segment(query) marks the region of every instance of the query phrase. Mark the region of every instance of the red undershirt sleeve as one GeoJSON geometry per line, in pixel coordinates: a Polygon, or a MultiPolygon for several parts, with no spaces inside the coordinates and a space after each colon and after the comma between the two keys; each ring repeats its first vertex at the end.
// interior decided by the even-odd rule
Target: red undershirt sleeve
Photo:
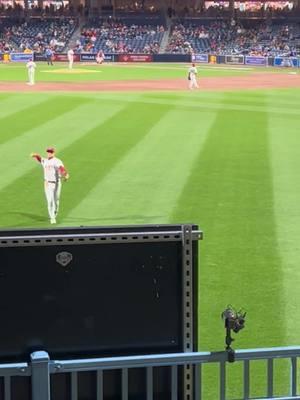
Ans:
{"type": "Polygon", "coordinates": [[[37,154],[37,155],[32,156],[37,160],[37,161],[41,163],[42,158],[41,157],[41,156],[37,154]]]}
{"type": "Polygon", "coordinates": [[[67,171],[64,166],[60,166],[59,168],[59,172],[62,176],[66,176],[67,175],[67,171]]]}

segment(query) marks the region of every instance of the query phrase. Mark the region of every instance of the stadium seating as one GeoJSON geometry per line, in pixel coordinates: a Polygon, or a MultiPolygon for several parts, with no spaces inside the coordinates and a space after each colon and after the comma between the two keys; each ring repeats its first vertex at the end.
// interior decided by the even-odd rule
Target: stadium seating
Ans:
{"type": "MultiPolygon", "coordinates": [[[[81,15],[81,36],[74,36],[72,43],[76,43],[76,52],[96,52],[101,49],[106,53],[138,53],[157,54],[161,49],[161,45],[164,37],[163,47],[165,53],[180,54],[205,53],[223,54],[245,54],[269,56],[294,56],[300,54],[300,23],[297,14],[299,10],[263,8],[256,11],[247,11],[235,10],[235,19],[228,18],[228,10],[221,7],[213,7],[203,10],[186,7],[175,10],[165,10],[165,16],[160,9],[152,7],[150,1],[145,3],[145,8],[141,8],[141,3],[136,3],[137,9],[132,9],[132,4],[126,8],[124,1],[121,9],[111,15],[111,10],[99,12],[99,16],[92,16],[81,15]],[[164,43],[168,35],[163,36],[172,22],[168,43],[164,43]],[[169,15],[168,25],[165,18],[169,15]],[[271,15],[269,19],[261,17],[271,15]],[[283,19],[281,15],[290,15],[283,19]]],[[[38,8],[30,9],[26,20],[22,14],[24,10],[17,4],[15,8],[0,8],[0,50],[6,49],[23,51],[26,47],[38,52],[43,52],[50,43],[56,52],[65,51],[78,25],[77,18],[73,17],[75,11],[65,7],[56,11],[49,8],[50,15],[46,13],[46,9],[42,10],[39,17],[33,15],[40,13],[38,8]]]]}
{"type": "Polygon", "coordinates": [[[293,22],[278,21],[271,23],[253,21],[246,23],[231,21],[217,20],[213,21],[196,19],[190,20],[186,19],[182,22],[174,25],[166,51],[170,53],[204,53],[231,54],[254,54],[268,56],[274,56],[283,55],[285,56],[296,55],[299,50],[300,40],[300,24],[293,22]]]}
{"type": "Polygon", "coordinates": [[[142,25],[134,24],[128,25],[123,22],[116,22],[92,21],[82,29],[80,41],[80,47],[81,51],[97,51],[100,49],[107,53],[157,53],[164,34],[164,27],[161,25],[142,25]]]}
{"type": "Polygon", "coordinates": [[[45,18],[30,18],[32,19],[19,21],[13,20],[7,21],[0,25],[0,30],[2,37],[8,42],[12,43],[14,48],[22,51],[26,48],[39,52],[43,52],[46,46],[51,45],[53,49],[57,52],[63,51],[76,28],[76,20],[71,18],[43,19],[45,18]]]}

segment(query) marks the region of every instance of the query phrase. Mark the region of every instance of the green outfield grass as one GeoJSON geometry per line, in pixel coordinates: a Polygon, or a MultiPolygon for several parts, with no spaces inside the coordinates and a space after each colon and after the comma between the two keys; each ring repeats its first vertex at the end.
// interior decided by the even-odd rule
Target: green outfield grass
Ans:
{"type": "MultiPolygon", "coordinates": [[[[43,190],[42,169],[28,155],[33,151],[44,153],[45,147],[53,144],[70,172],[71,178],[63,186],[59,226],[196,222],[204,232],[205,239],[201,242],[200,273],[200,349],[205,350],[221,350],[224,346],[224,328],[219,314],[229,304],[246,309],[248,313],[245,329],[236,337],[235,348],[299,345],[300,320],[297,313],[300,308],[300,295],[298,291],[300,255],[300,182],[299,178],[300,160],[299,111],[300,93],[299,89],[226,92],[122,93],[0,93],[0,170],[0,227],[49,227],[43,190]]],[[[164,70],[110,67],[108,79],[119,79],[148,78],[166,77],[164,70]]],[[[1,78],[13,79],[14,74],[21,71],[21,66],[6,69],[1,65],[1,78]]],[[[262,396],[264,375],[262,371],[255,386],[255,395],[262,396]]],[[[205,392],[204,400],[216,398],[217,388],[214,383],[205,392]]],[[[238,384],[231,388],[231,398],[236,398],[242,391],[238,384]]],[[[229,367],[233,376],[242,376],[236,365],[229,367]]],[[[277,371],[280,379],[288,373],[281,365],[277,371]]],[[[286,387],[281,381],[275,391],[287,391],[286,387]]],[[[174,76],[180,77],[185,70],[173,69],[174,76]]],[[[208,73],[221,74],[226,72],[214,70],[208,73]]],[[[213,366],[206,371],[209,376],[213,366]]]]}
{"type": "MultiPolygon", "coordinates": [[[[52,67],[43,62],[37,63],[36,78],[37,81],[61,81],[72,82],[96,80],[129,80],[136,79],[140,80],[149,79],[162,79],[185,78],[189,64],[175,64],[171,63],[157,64],[150,63],[130,64],[125,65],[117,63],[98,65],[94,65],[74,64],[73,70],[69,72],[67,63],[57,62],[52,67]]],[[[281,69],[251,68],[235,66],[217,66],[201,65],[198,67],[200,76],[223,76],[246,75],[250,73],[269,70],[275,71],[280,74],[285,71],[281,69]]],[[[12,63],[10,64],[0,64],[0,81],[27,81],[27,76],[26,66],[22,63],[12,63]]]]}

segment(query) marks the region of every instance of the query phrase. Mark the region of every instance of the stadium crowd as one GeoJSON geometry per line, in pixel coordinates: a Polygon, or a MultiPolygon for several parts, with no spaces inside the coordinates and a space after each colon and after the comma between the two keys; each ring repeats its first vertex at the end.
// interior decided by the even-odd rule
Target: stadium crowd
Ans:
{"type": "Polygon", "coordinates": [[[107,53],[137,53],[156,54],[162,50],[161,46],[164,42],[163,49],[164,53],[181,54],[206,53],[219,54],[242,54],[270,56],[294,56],[300,54],[300,19],[288,20],[279,17],[291,12],[296,19],[298,9],[287,6],[281,9],[257,6],[255,19],[251,19],[252,10],[235,10],[231,19],[228,15],[229,9],[219,4],[204,9],[191,7],[194,2],[187,0],[185,8],[180,5],[175,9],[170,7],[165,11],[170,20],[164,20],[157,14],[159,7],[159,0],[139,0],[133,4],[125,0],[120,1],[118,18],[99,16],[87,17],[87,9],[81,6],[76,11],[70,5],[63,5],[57,9],[47,6],[42,10],[35,6],[27,10],[27,18],[20,16],[24,9],[18,4],[13,7],[0,6],[0,51],[24,51],[28,50],[43,53],[49,45],[54,52],[66,51],[74,33],[80,25],[81,30],[77,30],[78,34],[71,43],[75,52],[97,52],[101,50],[107,53]],[[265,17],[268,13],[279,18],[271,18],[265,17]],[[75,15],[81,15],[81,24],[79,20],[75,15]],[[127,18],[131,12],[134,18],[127,18]]]}
{"type": "Polygon", "coordinates": [[[81,4],[76,8],[71,4],[66,4],[62,1],[59,7],[55,7],[54,3],[48,3],[43,9],[37,5],[32,4],[27,10],[21,4],[16,2],[13,6],[9,5],[7,6],[0,2],[0,17],[21,18],[30,18],[35,17],[39,18],[70,17],[77,17],[81,15],[87,15],[87,7],[81,4]]]}
{"type": "Polygon", "coordinates": [[[5,21],[0,24],[0,30],[3,46],[12,50],[16,50],[20,51],[31,50],[39,53],[44,52],[47,47],[50,46],[54,52],[59,52],[63,51],[77,26],[76,20],[72,18],[66,18],[62,17],[57,19],[38,18],[34,18],[27,20],[15,20],[5,21]]]}
{"type": "Polygon", "coordinates": [[[231,11],[229,2],[212,2],[208,5],[203,2],[196,2],[192,0],[186,0],[183,2],[177,2],[175,7],[168,7],[168,17],[187,18],[206,18],[204,17],[213,18],[229,18],[233,16],[236,18],[278,18],[296,16],[300,16],[300,5],[296,2],[286,2],[285,4],[273,2],[272,3],[254,2],[238,2],[234,5],[234,9],[231,11]]]}
{"type": "Polygon", "coordinates": [[[135,52],[148,53],[158,53],[160,47],[160,43],[163,37],[165,29],[162,25],[153,26],[149,25],[144,25],[132,24],[128,25],[120,21],[102,21],[86,26],[82,29],[80,39],[78,40],[76,50],[79,52],[95,52],[101,49],[106,52],[111,53],[131,53],[135,52]]]}
{"type": "Polygon", "coordinates": [[[279,55],[292,56],[299,54],[300,46],[300,24],[280,22],[276,24],[268,23],[257,23],[246,26],[242,22],[218,20],[205,24],[198,24],[185,22],[174,25],[166,52],[179,54],[186,53],[190,54],[195,53],[232,54],[243,54],[269,56],[275,56],[279,55]]]}

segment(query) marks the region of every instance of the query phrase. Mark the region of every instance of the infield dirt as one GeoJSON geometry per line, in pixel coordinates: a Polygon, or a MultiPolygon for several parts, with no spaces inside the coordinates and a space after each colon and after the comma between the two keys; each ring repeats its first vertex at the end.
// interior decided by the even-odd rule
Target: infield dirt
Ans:
{"type": "MultiPolygon", "coordinates": [[[[29,86],[22,82],[0,82],[0,92],[17,92],[24,91],[29,92],[50,91],[96,91],[94,92],[103,91],[188,91],[188,81],[184,79],[158,79],[156,80],[135,80],[113,81],[66,82],[38,82],[33,86],[29,86]]],[[[252,74],[245,76],[217,77],[207,77],[199,79],[199,90],[220,91],[269,89],[292,88],[300,88],[300,74],[292,74],[260,73],[258,74],[252,74]]]]}

